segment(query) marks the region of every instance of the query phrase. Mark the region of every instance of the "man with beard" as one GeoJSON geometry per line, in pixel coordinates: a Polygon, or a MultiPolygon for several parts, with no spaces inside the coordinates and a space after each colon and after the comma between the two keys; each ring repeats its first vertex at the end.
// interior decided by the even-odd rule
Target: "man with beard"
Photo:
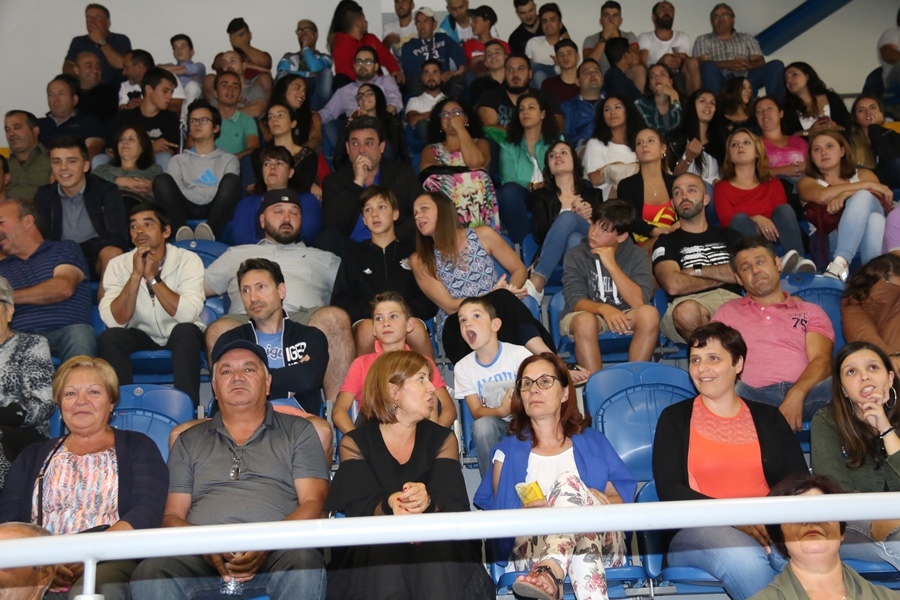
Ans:
{"type": "Polygon", "coordinates": [[[596,105],[606,96],[602,93],[603,77],[598,63],[591,59],[587,59],[578,67],[576,83],[579,93],[573,98],[561,104],[566,126],[564,133],[566,139],[581,154],[587,141],[594,133],[596,105]]]}
{"type": "Polygon", "coordinates": [[[509,38],[509,45],[511,53],[524,54],[526,45],[531,38],[540,36],[542,33],[536,7],[534,0],[514,0],[513,2],[516,13],[520,21],[520,25],[513,31],[509,38]]]}
{"type": "Polygon", "coordinates": [[[673,31],[673,26],[675,11],[673,4],[666,0],[654,4],[652,11],[653,31],[641,33],[637,38],[641,56],[641,60],[644,65],[650,66],[661,63],[673,70],[680,78],[685,90],[689,94],[700,88],[699,62],[695,57],[691,57],[689,53],[692,47],[691,38],[683,31],[673,31]]]}
{"type": "Polygon", "coordinates": [[[118,107],[118,95],[117,88],[111,85],[104,84],[101,80],[101,63],[99,58],[91,52],[82,52],[77,55],[75,62],[75,73],[79,82],[78,96],[79,100],[78,107],[81,114],[93,116],[102,123],[106,123],[114,118],[118,107]]]}
{"type": "Polygon", "coordinates": [[[416,138],[423,142],[428,142],[428,123],[433,107],[445,97],[441,89],[442,72],[440,61],[433,59],[428,59],[423,63],[421,73],[421,83],[424,89],[424,93],[409,100],[405,110],[407,122],[414,132],[416,138]]]}
{"type": "Polygon", "coordinates": [[[332,253],[309,247],[297,240],[301,230],[302,217],[300,202],[295,192],[285,189],[268,191],[264,197],[259,219],[266,236],[256,244],[229,247],[205,272],[205,289],[208,297],[228,293],[230,301],[229,314],[210,325],[206,332],[207,348],[214,348],[217,340],[224,333],[249,322],[237,277],[238,269],[244,261],[250,258],[266,258],[278,263],[285,277],[286,294],[283,306],[290,320],[322,330],[328,341],[328,353],[330,357],[324,380],[325,399],[335,399],[351,362],[356,356],[349,318],[346,312],[329,304],[340,259],[332,253]]]}
{"type": "Polygon", "coordinates": [[[730,253],[738,237],[731,229],[720,229],[709,225],[704,212],[710,201],[704,181],[697,175],[686,173],[675,179],[673,186],[673,201],[674,209],[679,218],[680,227],[657,238],[652,253],[654,275],[669,299],[668,308],[660,324],[660,330],[667,338],[678,343],[685,343],[695,329],[710,322],[717,309],[727,301],[738,298],[741,290],[729,263],[730,253]]]}
{"type": "Polygon", "coordinates": [[[406,82],[405,91],[411,96],[416,96],[422,93],[423,85],[420,78],[422,66],[426,60],[433,59],[440,61],[442,73],[441,80],[445,85],[449,96],[457,98],[466,90],[462,77],[466,70],[466,60],[461,45],[443,31],[436,31],[437,23],[434,17],[434,11],[428,7],[421,7],[415,11],[414,18],[418,36],[405,44],[401,54],[401,65],[406,82]]]}
{"type": "MultiPolygon", "coordinates": [[[[485,127],[493,127],[506,130],[511,120],[516,115],[516,106],[519,96],[529,89],[532,77],[531,62],[526,56],[519,54],[511,54],[506,59],[505,65],[506,73],[502,87],[495,88],[483,93],[478,105],[478,113],[485,127]]],[[[558,102],[554,97],[543,92],[537,92],[543,95],[544,99],[553,115],[557,119],[560,130],[564,130],[564,118],[558,102]]]]}
{"type": "Polygon", "coordinates": [[[38,137],[40,131],[37,125],[37,118],[30,112],[19,110],[11,110],[6,113],[4,125],[5,133],[10,150],[9,170],[10,180],[7,194],[9,198],[32,200],[38,188],[50,182],[51,170],[49,155],[45,147],[39,143],[38,137]]]}
{"type": "Polygon", "coordinates": [[[394,0],[394,11],[396,15],[396,19],[389,19],[383,23],[383,38],[382,42],[384,46],[390,49],[397,58],[399,59],[403,44],[415,37],[417,33],[412,12],[415,6],[414,0],[394,0]]]}

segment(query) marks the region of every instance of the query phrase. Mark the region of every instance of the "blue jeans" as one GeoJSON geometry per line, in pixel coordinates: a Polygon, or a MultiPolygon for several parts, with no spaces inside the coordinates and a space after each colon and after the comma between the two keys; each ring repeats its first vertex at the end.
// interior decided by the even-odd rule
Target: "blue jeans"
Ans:
{"type": "Polygon", "coordinates": [[[308,94],[310,97],[310,108],[315,111],[319,110],[325,106],[330,98],[332,93],[333,78],[334,76],[330,67],[322,70],[314,77],[307,78],[308,94]]]}
{"type": "MultiPolygon", "coordinates": [[[[131,582],[131,592],[133,600],[155,600],[165,598],[195,599],[204,598],[221,598],[219,591],[223,578],[200,556],[183,556],[145,559],[136,569],[131,582]]],[[[266,593],[272,600],[291,600],[296,598],[325,600],[326,579],[322,554],[316,550],[306,549],[271,551],[253,580],[244,583],[244,598],[252,598],[266,593]]]]}
{"type": "Polygon", "coordinates": [[[587,220],[573,211],[565,211],[560,213],[551,225],[542,246],[540,256],[534,272],[544,277],[545,281],[549,280],[555,268],[560,265],[566,252],[580,243],[584,236],[588,235],[589,225],[587,220]]]}
{"type": "MultiPolygon", "coordinates": [[[[781,246],[783,254],[793,249],[802,257],[805,253],[800,230],[796,215],[789,204],[782,204],[774,209],[771,218],[778,232],[778,242],[781,246]]],[[[737,213],[728,226],[742,236],[753,236],[759,234],[756,225],[746,213],[737,213]]]]}
{"type": "Polygon", "coordinates": [[[534,89],[539,90],[541,89],[541,85],[545,80],[556,76],[557,74],[556,69],[554,65],[549,65],[536,63],[532,63],[532,79],[529,85],[534,89]]]}
{"type": "Polygon", "coordinates": [[[507,422],[499,417],[489,416],[485,416],[475,420],[472,427],[472,435],[475,443],[480,473],[482,477],[486,474],[491,463],[491,456],[490,451],[492,447],[498,443],[509,434],[509,426],[507,422]]]}
{"type": "Polygon", "coordinates": [[[500,220],[514,244],[521,244],[523,239],[532,230],[531,203],[531,192],[526,188],[516,183],[506,183],[497,190],[497,198],[500,220]]]}
{"type": "MultiPolygon", "coordinates": [[[[747,385],[742,381],[738,381],[735,387],[736,394],[746,400],[764,403],[777,407],[781,405],[787,393],[794,384],[789,382],[782,382],[758,388],[747,385]]],[[[832,396],[832,380],[830,376],[812,387],[804,400],[803,415],[803,421],[810,421],[817,411],[831,402],[832,396]]]]}
{"type": "MultiPolygon", "coordinates": [[[[759,67],[748,72],[746,76],[753,86],[754,94],[757,94],[760,88],[765,87],[767,96],[775,97],[779,103],[783,102],[785,93],[784,78],[784,63],[779,60],[772,60],[759,67]]],[[[718,97],[725,82],[737,75],[730,73],[725,75],[716,67],[713,61],[710,60],[700,65],[700,72],[703,87],[708,88],[718,97]]]]}
{"type": "Polygon", "coordinates": [[[732,527],[726,526],[681,529],[673,539],[667,556],[669,566],[690,567],[697,567],[709,573],[721,581],[725,589],[733,600],[744,600],[752,596],[766,586],[780,573],[787,561],[773,548],[772,554],[767,554],[764,548],[752,537],[732,527]]]}
{"type": "Polygon", "coordinates": [[[844,539],[840,549],[840,555],[842,559],[852,559],[873,562],[886,562],[892,565],[895,569],[900,570],[900,528],[894,530],[888,534],[884,541],[876,542],[872,536],[871,521],[848,521],[844,539]]]}
{"type": "Polygon", "coordinates": [[[95,357],[97,353],[97,334],[93,327],[87,324],[74,324],[54,330],[34,332],[46,338],[49,344],[51,355],[59,359],[63,362],[75,356],[84,355],[95,357]]]}
{"type": "Polygon", "coordinates": [[[846,200],[844,206],[837,229],[829,234],[829,243],[832,248],[835,257],[840,256],[850,263],[858,252],[863,264],[880,255],[885,228],[885,218],[882,206],[871,192],[861,189],[846,200]]]}

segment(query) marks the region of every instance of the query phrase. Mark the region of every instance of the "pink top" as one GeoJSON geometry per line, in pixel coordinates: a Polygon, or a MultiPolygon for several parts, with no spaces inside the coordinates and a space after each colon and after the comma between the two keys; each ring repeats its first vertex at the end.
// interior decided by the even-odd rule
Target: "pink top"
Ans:
{"type": "MultiPolygon", "coordinates": [[[[348,392],[353,395],[357,408],[360,408],[365,378],[372,364],[384,351],[380,342],[376,339],[375,344],[375,352],[357,357],[350,366],[342,386],[338,392],[348,392]]],[[[431,358],[426,357],[432,368],[432,385],[437,389],[445,388],[446,384],[442,377],[440,372],[431,358]]],[[[405,345],[404,350],[410,350],[409,346],[405,345]]]]}
{"type": "Polygon", "coordinates": [[[726,180],[719,181],[714,188],[714,206],[722,227],[728,227],[735,215],[743,213],[751,217],[761,215],[770,219],[775,208],[788,202],[781,181],[774,177],[750,190],[739,189],[726,180]]]}
{"type": "Polygon", "coordinates": [[[795,136],[789,136],[787,146],[783,147],[779,147],[766,139],[762,138],[770,166],[775,168],[782,167],[804,162],[807,154],[808,142],[801,137],[795,136]]]}
{"type": "Polygon", "coordinates": [[[729,325],[740,332],[746,343],[748,350],[741,380],[753,387],[760,387],[783,382],[795,383],[809,363],[806,347],[806,337],[808,333],[819,333],[834,342],[835,337],[832,323],[824,311],[817,305],[799,300],[784,293],[785,301],[765,307],[755,302],[750,296],[734,299],[721,306],[715,313],[713,320],[729,325]]]}
{"type": "MultiPolygon", "coordinates": [[[[82,456],[71,453],[64,445],[50,461],[43,484],[43,526],[55,535],[75,533],[101,525],[112,525],[119,521],[118,492],[118,468],[115,448],[82,456]]],[[[37,518],[38,487],[34,486],[32,520],[37,518]]]]}

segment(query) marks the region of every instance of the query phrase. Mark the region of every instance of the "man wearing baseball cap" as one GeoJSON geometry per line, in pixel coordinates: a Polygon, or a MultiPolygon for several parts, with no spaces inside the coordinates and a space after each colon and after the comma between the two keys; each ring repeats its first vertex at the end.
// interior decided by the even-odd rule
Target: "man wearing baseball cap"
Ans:
{"type": "Polygon", "coordinates": [[[465,85],[462,77],[466,70],[466,59],[460,45],[444,32],[437,32],[437,23],[434,17],[434,11],[429,7],[420,7],[413,13],[418,36],[404,44],[401,53],[401,66],[406,80],[405,91],[411,97],[419,96],[425,91],[421,79],[422,65],[427,60],[437,60],[441,63],[442,81],[444,93],[457,99],[465,90],[465,85]]]}
{"type": "Polygon", "coordinates": [[[469,10],[468,14],[471,19],[472,32],[474,37],[462,43],[467,62],[468,71],[481,74],[487,71],[484,65],[485,44],[489,41],[496,39],[505,49],[507,55],[511,51],[507,43],[494,37],[495,27],[497,20],[496,12],[489,6],[483,5],[469,10]]]}

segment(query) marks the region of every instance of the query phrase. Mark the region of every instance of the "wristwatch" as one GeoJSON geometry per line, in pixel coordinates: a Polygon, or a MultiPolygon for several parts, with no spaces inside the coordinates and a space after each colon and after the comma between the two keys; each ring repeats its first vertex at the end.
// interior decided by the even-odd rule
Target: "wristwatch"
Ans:
{"type": "Polygon", "coordinates": [[[702,277],[702,267],[697,267],[699,268],[694,268],[693,273],[695,277],[702,277]]]}
{"type": "Polygon", "coordinates": [[[157,274],[154,278],[152,282],[152,285],[163,283],[163,281],[159,274],[157,274]]]}
{"type": "Polygon", "coordinates": [[[103,46],[107,45],[107,43],[106,39],[101,39],[96,45],[99,47],[103,47],[103,46]]]}

